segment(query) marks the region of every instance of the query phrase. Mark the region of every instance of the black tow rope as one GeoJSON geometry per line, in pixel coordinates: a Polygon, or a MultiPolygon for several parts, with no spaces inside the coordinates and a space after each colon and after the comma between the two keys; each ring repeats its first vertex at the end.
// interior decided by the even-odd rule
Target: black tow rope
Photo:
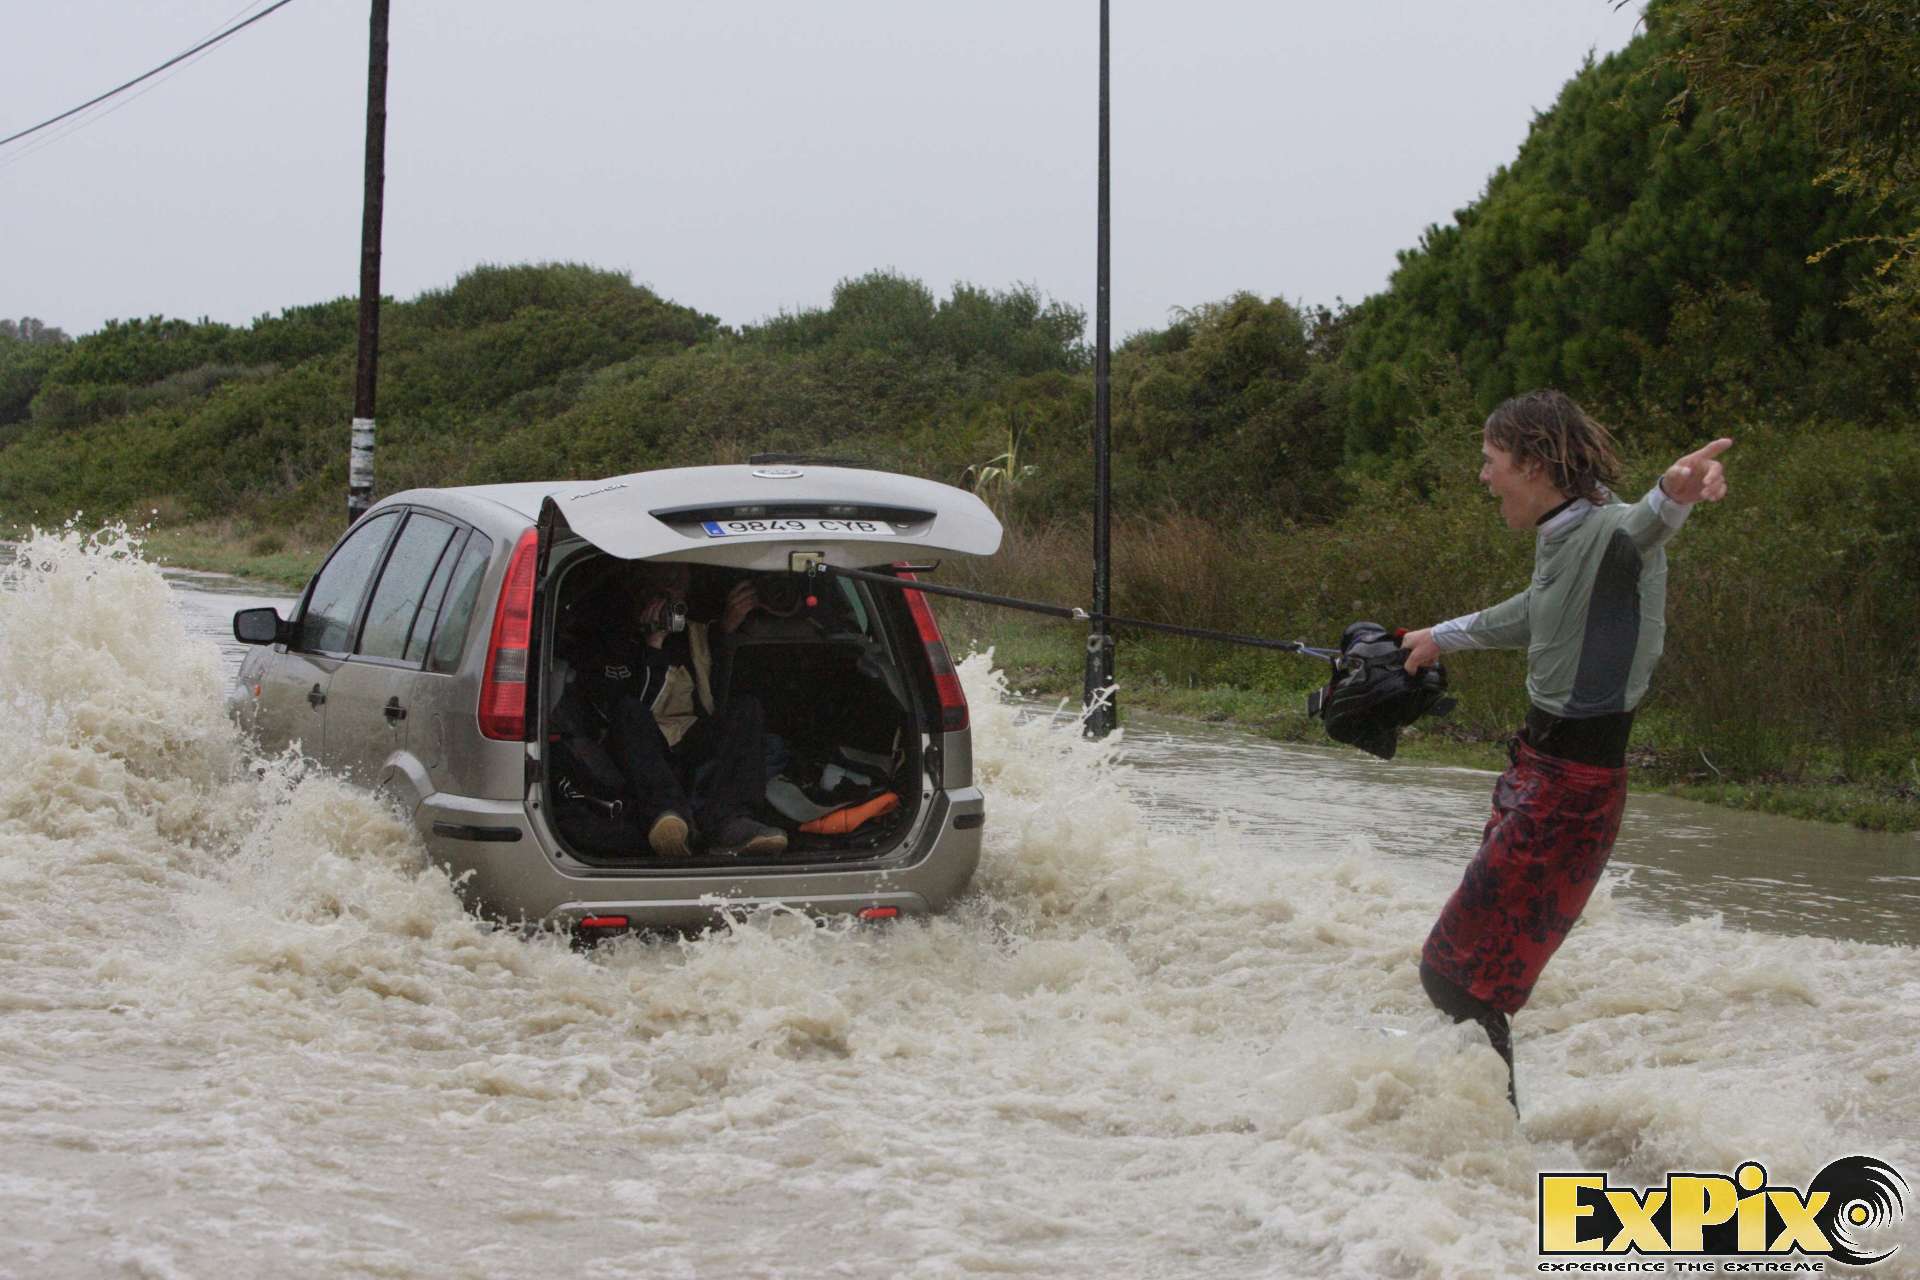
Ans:
{"type": "MultiPolygon", "coordinates": [[[[1438,663],[1410,674],[1405,668],[1407,653],[1400,645],[1404,634],[1364,621],[1348,626],[1338,649],[1315,647],[1300,641],[1286,641],[1144,620],[951,587],[815,562],[805,568],[809,580],[827,574],[900,590],[921,592],[1082,622],[1101,621],[1112,627],[1134,628],[1261,649],[1295,653],[1327,661],[1333,669],[1329,685],[1308,695],[1306,716],[1321,719],[1331,738],[1387,760],[1395,755],[1401,730],[1424,716],[1445,716],[1455,707],[1455,700],[1447,695],[1447,673],[1438,663]]],[[[1101,640],[1098,632],[1089,637],[1089,650],[1101,640]]]]}
{"type": "Polygon", "coordinates": [[[816,562],[805,570],[810,578],[823,573],[901,590],[911,590],[1082,622],[1101,621],[1112,627],[1131,628],[1268,650],[1296,653],[1332,662],[1338,669],[1346,669],[1351,660],[1339,650],[1310,646],[1301,641],[1287,641],[1144,620],[946,586],[816,562]]]}

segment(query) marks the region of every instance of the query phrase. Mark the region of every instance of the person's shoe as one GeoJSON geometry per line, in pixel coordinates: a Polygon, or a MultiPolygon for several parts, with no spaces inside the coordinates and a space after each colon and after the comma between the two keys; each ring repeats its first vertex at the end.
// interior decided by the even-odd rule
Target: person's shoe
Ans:
{"type": "Polygon", "coordinates": [[[785,852],[789,839],[784,831],[742,815],[728,820],[721,825],[718,836],[709,852],[716,856],[739,857],[765,857],[785,852]]]}
{"type": "Polygon", "coordinates": [[[690,853],[690,829],[687,820],[677,812],[667,811],[654,820],[647,833],[647,843],[653,854],[662,858],[685,859],[690,853]]]}

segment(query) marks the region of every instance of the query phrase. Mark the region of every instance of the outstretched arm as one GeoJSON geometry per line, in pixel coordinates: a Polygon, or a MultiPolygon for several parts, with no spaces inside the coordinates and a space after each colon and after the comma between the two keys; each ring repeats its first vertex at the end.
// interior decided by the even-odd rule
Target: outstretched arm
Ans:
{"type": "Polygon", "coordinates": [[[1523,591],[1495,606],[1406,634],[1402,643],[1409,655],[1404,667],[1410,673],[1435,664],[1443,653],[1467,649],[1516,648],[1527,644],[1530,633],[1528,610],[1529,591],[1523,591]]]}

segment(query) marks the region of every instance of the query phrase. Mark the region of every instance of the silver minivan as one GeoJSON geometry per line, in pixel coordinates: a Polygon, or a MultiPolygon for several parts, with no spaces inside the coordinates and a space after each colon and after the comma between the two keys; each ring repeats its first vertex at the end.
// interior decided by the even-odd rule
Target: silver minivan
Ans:
{"type": "Polygon", "coordinates": [[[850,467],[779,462],[648,471],[595,481],[406,490],[384,499],[353,524],[305,589],[289,620],[270,608],[239,611],[233,630],[250,648],[230,702],[236,717],[270,751],[297,742],[308,756],[394,798],[477,911],[497,920],[575,929],[588,937],[632,928],[702,928],[728,912],[768,904],[874,919],[938,911],[965,888],[978,862],[985,803],[973,782],[967,703],[924,593],[808,569],[818,564],[913,580],[913,567],[948,556],[993,554],[1002,536],[997,519],[975,495],[931,481],[850,467]],[[715,644],[712,678],[721,698],[750,693],[764,708],[769,795],[756,816],[789,831],[786,849],[754,857],[655,856],[626,820],[637,797],[585,793],[562,774],[566,746],[554,713],[574,677],[582,627],[620,626],[623,615],[593,608],[604,583],[640,562],[684,563],[693,612],[710,615],[744,581],[767,603],[715,644]],[[849,793],[866,803],[834,808],[849,793]]]}

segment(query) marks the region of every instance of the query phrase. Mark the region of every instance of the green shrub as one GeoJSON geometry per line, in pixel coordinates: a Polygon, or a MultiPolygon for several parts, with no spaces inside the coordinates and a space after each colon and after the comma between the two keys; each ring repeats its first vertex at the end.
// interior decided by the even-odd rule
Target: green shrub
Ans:
{"type": "Polygon", "coordinates": [[[886,270],[838,282],[829,307],[784,314],[744,330],[743,338],[750,343],[789,354],[829,349],[942,359],[958,367],[979,366],[992,372],[1018,376],[1083,369],[1089,356],[1081,341],[1086,319],[1078,309],[1048,300],[1027,285],[999,292],[957,282],[947,299],[938,301],[924,283],[886,270]]]}
{"type": "Polygon", "coordinates": [[[407,322],[431,328],[470,330],[511,320],[525,309],[571,312],[599,300],[651,292],[634,285],[627,273],[598,269],[577,262],[509,265],[482,264],[459,277],[450,289],[426,291],[404,308],[407,322]]]}
{"type": "Polygon", "coordinates": [[[5,440],[4,428],[27,421],[32,403],[46,377],[60,357],[63,344],[27,341],[9,337],[0,337],[0,443],[5,440]]]}
{"type": "Polygon", "coordinates": [[[1553,385],[1615,418],[1631,440],[1644,420],[1701,411],[1717,389],[1726,408],[1765,406],[1779,413],[1840,412],[1865,421],[1910,416],[1916,387],[1911,343],[1882,345],[1867,314],[1844,305],[1875,262],[1873,246],[1851,242],[1811,264],[1808,257],[1838,243],[1898,226],[1896,209],[1851,200],[1812,181],[1825,164],[1805,125],[1791,114],[1768,129],[1738,129],[1709,112],[1670,109],[1683,82],[1662,60],[1673,45],[1653,13],[1652,32],[1569,81],[1553,108],[1537,118],[1513,163],[1495,173],[1482,197],[1402,254],[1390,288],[1357,308],[1342,359],[1353,380],[1347,408],[1347,458],[1390,452],[1415,409],[1414,390],[1436,367],[1457,361],[1482,414],[1511,393],[1553,385]]]}

